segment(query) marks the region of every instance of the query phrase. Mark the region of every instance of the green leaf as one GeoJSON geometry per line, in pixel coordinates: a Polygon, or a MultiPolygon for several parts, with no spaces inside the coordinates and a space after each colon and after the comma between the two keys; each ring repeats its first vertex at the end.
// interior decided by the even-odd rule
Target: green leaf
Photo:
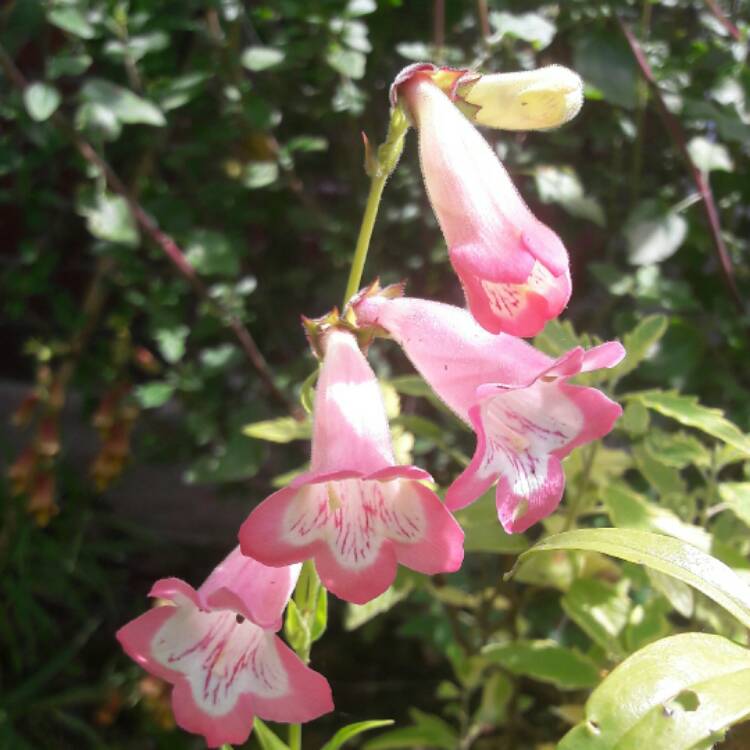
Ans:
{"type": "Polygon", "coordinates": [[[136,397],[141,406],[145,409],[160,407],[170,399],[174,392],[174,386],[170,383],[157,381],[138,386],[135,390],[136,397]]]}
{"type": "Polygon", "coordinates": [[[734,168],[733,162],[726,147],[719,143],[713,142],[702,136],[698,136],[691,139],[687,146],[689,152],[692,159],[695,164],[701,171],[708,172],[716,170],[732,172],[734,168]]]}
{"type": "Polygon", "coordinates": [[[572,67],[581,75],[589,86],[595,87],[607,101],[613,104],[632,109],[638,102],[637,91],[638,73],[629,48],[622,38],[607,32],[602,31],[593,33],[583,33],[577,37],[574,47],[574,62],[572,67]]]}
{"type": "Polygon", "coordinates": [[[85,215],[89,232],[94,236],[103,240],[132,247],[138,246],[140,239],[137,226],[125,198],[118,195],[100,194],[92,205],[82,207],[81,211],[85,215]]]}
{"type": "Polygon", "coordinates": [[[259,189],[271,185],[278,179],[279,173],[279,167],[277,163],[273,161],[260,161],[248,163],[243,171],[242,184],[249,189],[259,189]]]}
{"type": "Polygon", "coordinates": [[[191,232],[185,246],[186,258],[200,275],[217,275],[234,277],[239,274],[240,270],[239,248],[236,248],[227,236],[217,231],[199,228],[191,232]]]}
{"type": "Polygon", "coordinates": [[[275,419],[257,422],[245,426],[242,431],[245,436],[276,443],[286,443],[296,440],[311,438],[311,425],[309,420],[298,420],[293,417],[281,417],[275,419]]]}
{"type": "Polygon", "coordinates": [[[711,539],[709,534],[701,527],[685,523],[672,512],[654,504],[625,484],[613,483],[603,495],[604,504],[614,525],[620,528],[626,528],[665,534],[682,540],[705,551],[710,549],[711,539]]]}
{"type": "Polygon", "coordinates": [[[648,430],[650,422],[650,415],[648,409],[638,402],[630,402],[625,407],[620,423],[625,430],[632,436],[641,436],[648,430]]]}
{"type": "Polygon", "coordinates": [[[633,447],[633,455],[637,468],[650,484],[660,495],[665,496],[672,494],[684,494],[687,488],[685,483],[677,469],[662,462],[657,454],[652,453],[643,443],[633,447]]]}
{"type": "Polygon", "coordinates": [[[63,76],[77,76],[83,73],[91,66],[93,60],[87,53],[75,54],[66,54],[62,53],[48,59],[46,65],[46,74],[51,78],[57,78],[63,76]]]}
{"type": "Polygon", "coordinates": [[[32,119],[38,122],[46,121],[57,109],[61,101],[61,97],[58,91],[54,86],[41,82],[35,82],[26,87],[23,93],[24,104],[29,115],[32,119]]]}
{"type": "Polygon", "coordinates": [[[750,527],[750,482],[726,482],[718,484],[718,489],[720,498],[741,521],[750,527]]]}
{"type": "Polygon", "coordinates": [[[315,388],[319,374],[319,368],[316,368],[303,382],[300,391],[300,402],[308,415],[312,414],[314,401],[315,388]]]}
{"type": "Polygon", "coordinates": [[[498,520],[494,496],[495,492],[494,487],[478,500],[467,507],[460,510],[454,514],[465,533],[464,549],[468,552],[482,552],[506,554],[518,554],[529,547],[529,540],[522,534],[509,534],[504,531],[498,520]]]}
{"type": "Polygon", "coordinates": [[[297,652],[308,643],[309,633],[308,627],[296,603],[293,599],[288,602],[284,624],[284,634],[291,647],[297,652]]]}
{"type": "Polygon", "coordinates": [[[155,335],[159,351],[166,361],[171,364],[175,364],[181,360],[184,355],[186,347],[185,343],[190,330],[187,326],[182,325],[172,328],[166,328],[158,330],[155,335]]]}
{"type": "Polygon", "coordinates": [[[490,644],[481,651],[488,660],[498,663],[513,674],[526,676],[539,681],[553,684],[563,690],[573,690],[592,687],[599,682],[599,670],[596,664],[586,657],[570,649],[565,648],[552,641],[541,640],[533,641],[520,640],[501,644],[490,644]]]}
{"type": "Polygon", "coordinates": [[[502,11],[490,13],[490,20],[499,40],[505,35],[509,35],[533,44],[536,49],[541,50],[549,46],[556,33],[556,26],[542,15],[532,12],[517,14],[502,11]]]}
{"type": "Polygon", "coordinates": [[[262,750],[289,750],[288,745],[281,740],[263,721],[256,716],[253,723],[253,736],[256,739],[262,750]]]}
{"type": "MultiPolygon", "coordinates": [[[[669,433],[656,429],[652,429],[645,438],[645,447],[651,455],[657,457],[662,464],[678,469],[682,469],[692,464],[701,467],[710,465],[711,455],[705,445],[692,435],[681,431],[669,433]]],[[[636,406],[645,410],[645,407],[637,402],[631,402],[627,407],[636,406]]]]}
{"type": "Polygon", "coordinates": [[[669,320],[663,315],[652,315],[644,318],[624,337],[623,344],[626,350],[626,357],[612,372],[618,378],[622,378],[637,368],[640,363],[649,358],[656,346],[667,330],[669,320]]]}
{"type": "Polygon", "coordinates": [[[411,582],[408,578],[402,583],[398,582],[390,587],[383,593],[366,603],[359,605],[348,603],[344,618],[344,629],[348,631],[355,630],[375,617],[388,611],[408,596],[413,587],[411,582]]]}
{"type": "Polygon", "coordinates": [[[606,226],[606,218],[601,204],[594,198],[585,195],[583,186],[573,168],[548,165],[536,166],[534,172],[535,184],[541,200],[545,203],[557,203],[573,216],[587,219],[602,227],[606,226]]]}
{"type": "Polygon", "coordinates": [[[326,589],[322,585],[318,587],[317,598],[310,628],[310,633],[311,643],[314,643],[322,637],[326,631],[328,619],[328,594],[326,589]]]}
{"type": "Polygon", "coordinates": [[[349,0],[346,7],[346,14],[352,17],[366,15],[374,12],[377,8],[376,0],[349,0]]]}
{"type": "Polygon", "coordinates": [[[50,23],[67,32],[84,39],[92,39],[95,35],[95,30],[81,11],[74,7],[69,6],[67,7],[58,7],[51,10],[47,13],[47,18],[50,23]]]}
{"type": "Polygon", "coordinates": [[[745,434],[734,424],[725,418],[722,410],[704,406],[699,403],[697,397],[683,394],[673,391],[650,390],[625,395],[625,399],[638,401],[648,408],[665,416],[673,419],[686,426],[700,430],[736,448],[745,454],[750,456],[750,436],[745,434]]]}
{"type": "Polygon", "coordinates": [[[246,438],[240,434],[233,434],[227,443],[216,446],[210,455],[201,457],[185,474],[186,481],[193,483],[210,483],[239,481],[254,476],[259,470],[264,454],[263,446],[246,438]]]}
{"type": "Polygon", "coordinates": [[[366,57],[363,53],[353,50],[344,48],[339,43],[332,43],[329,47],[326,53],[326,61],[333,69],[343,76],[351,79],[358,80],[364,76],[366,63],[366,57]]]}
{"type": "Polygon", "coordinates": [[[111,111],[120,122],[127,124],[145,124],[155,126],[163,126],[167,123],[163,114],[155,104],[140,97],[127,89],[102,79],[89,79],[84,85],[81,91],[83,100],[103,107],[111,111]]]}
{"type": "Polygon", "coordinates": [[[409,727],[401,728],[386,732],[365,744],[363,750],[391,750],[399,748],[411,748],[423,746],[427,747],[431,750],[454,750],[458,746],[459,738],[455,730],[440,717],[425,713],[416,709],[410,709],[410,715],[415,725],[409,727]]]}
{"type": "Polygon", "coordinates": [[[322,746],[321,750],[337,750],[345,744],[350,739],[364,732],[394,724],[393,720],[369,720],[348,725],[338,730],[331,740],[322,746]]]}
{"type": "Polygon", "coordinates": [[[582,577],[574,582],[561,600],[562,608],[575,623],[596,643],[609,653],[620,655],[624,652],[619,637],[628,622],[631,605],[627,596],[616,588],[596,579],[582,577]]]}
{"type": "Polygon", "coordinates": [[[251,46],[244,50],[241,57],[241,64],[248,69],[255,72],[265,70],[279,64],[284,60],[285,54],[283,50],[271,47],[263,46],[251,46]]]}
{"type": "Polygon", "coordinates": [[[680,214],[670,209],[666,209],[651,200],[640,204],[627,220],[623,231],[627,242],[628,259],[632,265],[641,266],[658,263],[670,257],[679,249],[686,237],[688,227],[686,219],[680,214]]]}
{"type": "Polygon", "coordinates": [[[599,552],[638,564],[645,565],[691,585],[728,611],[747,627],[750,627],[750,589],[730,567],[695,547],[672,537],[629,529],[600,528],[575,530],[547,537],[519,557],[517,564],[537,552],[564,550],[586,550],[599,552]]]}
{"type": "Polygon", "coordinates": [[[548,322],[543,330],[534,340],[534,344],[543,351],[550,356],[557,357],[575,347],[583,345],[583,343],[577,334],[571,322],[567,320],[562,321],[556,319],[548,322]]]}
{"type": "Polygon", "coordinates": [[[586,704],[584,721],[568,733],[558,745],[558,750],[631,750],[636,747],[651,750],[693,750],[707,747],[719,741],[727,727],[750,715],[750,651],[720,636],[695,633],[685,633],[660,640],[647,646],[624,661],[593,692],[586,704]]]}

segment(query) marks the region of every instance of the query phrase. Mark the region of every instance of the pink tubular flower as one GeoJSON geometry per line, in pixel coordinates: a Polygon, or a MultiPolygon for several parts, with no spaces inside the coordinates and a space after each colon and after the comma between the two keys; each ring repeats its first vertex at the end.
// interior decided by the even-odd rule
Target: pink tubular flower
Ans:
{"type": "Polygon", "coordinates": [[[254,716],[278,722],[299,723],[313,719],[333,709],[330,687],[323,676],[307,667],[273,632],[281,625],[281,616],[299,575],[299,566],[271,569],[242,555],[238,546],[197,591],[177,578],[162,579],[153,585],[150,596],[168,600],[169,604],[154,608],[119,629],[117,637],[127,654],[149,672],[173,684],[172,707],[177,724],[188,731],[203,735],[209,747],[244,743],[251,732],[254,716]]]}
{"type": "Polygon", "coordinates": [[[463,560],[463,532],[434,492],[419,482],[430,475],[414,466],[395,466],[387,418],[377,380],[352,334],[334,329],[326,334],[326,351],[315,396],[311,470],[265,500],[250,515],[239,531],[242,550],[269,565],[285,565],[312,557],[323,584],[336,595],[351,602],[363,603],[382,593],[393,581],[398,563],[427,574],[456,571],[463,560]]]}
{"type": "Polygon", "coordinates": [[[410,360],[439,396],[459,417],[472,426],[477,434],[477,449],[469,466],[448,489],[445,505],[453,510],[467,506],[498,481],[496,495],[497,513],[506,532],[521,532],[554,511],[562,497],[565,482],[560,460],[577,446],[602,437],[610,431],[622,408],[596,389],[568,384],[567,378],[582,372],[616,365],[625,354],[619,342],[608,342],[586,351],[579,347],[554,360],[520,339],[506,334],[491,335],[479,326],[465,310],[440,303],[410,298],[388,299],[377,296],[364,296],[354,303],[358,324],[382,326],[402,347],[410,360]]]}
{"type": "Polygon", "coordinates": [[[571,285],[567,253],[559,237],[531,213],[489,144],[433,80],[435,73],[416,65],[397,76],[395,92],[402,97],[418,130],[420,161],[429,198],[447,242],[450,258],[463,286],[471,313],[482,327],[493,333],[504,332],[523,337],[533,336],[564,309],[570,297],[571,285]]]}

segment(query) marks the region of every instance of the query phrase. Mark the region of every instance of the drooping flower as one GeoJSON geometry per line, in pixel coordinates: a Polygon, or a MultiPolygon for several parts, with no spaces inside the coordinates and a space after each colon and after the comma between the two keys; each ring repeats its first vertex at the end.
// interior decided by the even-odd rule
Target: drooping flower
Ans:
{"type": "Polygon", "coordinates": [[[413,364],[438,395],[460,418],[473,427],[477,436],[477,448],[469,466],[448,489],[445,505],[454,510],[472,503],[497,481],[496,500],[499,519],[507,532],[520,532],[554,511],[561,500],[565,484],[561,461],[574,448],[609,433],[622,408],[595,388],[572,385],[566,379],[580,373],[616,365],[625,354],[619,342],[607,342],[585,352],[580,346],[553,360],[521,339],[505,334],[489,334],[464,310],[437,302],[409,298],[395,299],[363,295],[354,305],[359,325],[376,325],[386,330],[401,346],[413,364]]]}
{"type": "Polygon", "coordinates": [[[172,706],[176,723],[185,730],[203,735],[209,747],[218,747],[225,743],[240,745],[246,741],[252,729],[254,716],[278,722],[299,723],[311,720],[333,709],[330,687],[323,676],[309,668],[273,633],[281,626],[281,616],[297,580],[300,566],[270,568],[242,555],[238,546],[213,572],[198,590],[177,578],[162,579],[153,585],[150,596],[169,601],[165,605],[155,607],[124,626],[116,634],[127,654],[146,670],[172,684],[172,706]]]}
{"type": "MultiPolygon", "coordinates": [[[[429,198],[447,243],[450,258],[464,288],[469,309],[479,324],[492,333],[504,332],[523,337],[533,336],[564,309],[570,297],[571,285],[567,252],[559,237],[532,214],[488,143],[434,80],[435,72],[413,65],[397,78],[396,94],[405,104],[418,130],[421,167],[429,198]]],[[[487,89],[492,86],[465,76],[455,79],[450,91],[465,89],[465,96],[482,103],[476,115],[495,111],[488,103],[487,89]]]]}
{"type": "Polygon", "coordinates": [[[393,581],[398,563],[427,574],[458,570],[463,559],[463,532],[435,493],[420,482],[431,477],[414,466],[395,466],[388,423],[377,380],[351,333],[333,329],[325,334],[325,354],[315,395],[311,470],[265,500],[253,511],[240,529],[239,538],[243,551],[268,565],[284,565],[312,558],[323,584],[338,597],[361,604],[382,593],[393,581]]]}

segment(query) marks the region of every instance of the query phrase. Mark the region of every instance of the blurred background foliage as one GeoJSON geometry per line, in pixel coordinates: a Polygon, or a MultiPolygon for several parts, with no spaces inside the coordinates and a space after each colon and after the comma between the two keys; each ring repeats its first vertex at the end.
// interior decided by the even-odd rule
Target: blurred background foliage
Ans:
{"type": "MultiPolygon", "coordinates": [[[[596,338],[624,337],[631,356],[597,382],[625,402],[626,414],[605,446],[576,451],[566,463],[569,495],[545,529],[611,525],[665,533],[709,551],[748,578],[750,385],[748,332],[750,71],[746,65],[748,4],[732,0],[514,2],[509,0],[272,0],[8,0],[0,9],[0,223],[2,227],[2,400],[10,417],[0,445],[7,476],[0,490],[0,746],[11,748],[198,748],[202,742],[173,730],[165,687],[125,660],[112,636],[116,628],[143,609],[151,581],[173,574],[197,584],[234,543],[236,528],[251,507],[305,463],[309,430],[297,398],[314,365],[299,324],[299,315],[318,316],[340,301],[367,189],[361,133],[378,143],[388,120],[388,85],[400,67],[419,59],[498,72],[565,63],[585,77],[587,99],[580,117],[557,132],[487,134],[535,213],[559,232],[570,251],[575,289],[565,323],[551,323],[536,343],[551,353],[596,338]],[[619,22],[635,34],[658,83],[658,93],[648,85],[619,22]],[[106,158],[127,193],[126,198],[95,156],[106,158]]],[[[489,499],[463,512],[470,555],[461,574],[429,580],[407,574],[374,606],[347,609],[334,601],[328,635],[314,648],[313,665],[331,679],[338,711],[304,732],[315,748],[338,726],[359,719],[394,718],[400,727],[369,740],[368,748],[549,748],[580,718],[587,693],[619,660],[657,638],[692,627],[742,639],[743,630],[705,597],[673,579],[591,553],[528,557],[510,583],[501,577],[542,529],[517,537],[503,536],[489,499]]],[[[462,297],[421,184],[413,135],[385,194],[366,274],[388,283],[408,278],[408,293],[460,304],[462,297]]],[[[370,355],[381,374],[400,458],[413,456],[445,486],[473,448],[471,436],[437,404],[392,346],[377,344],[370,355]]]]}

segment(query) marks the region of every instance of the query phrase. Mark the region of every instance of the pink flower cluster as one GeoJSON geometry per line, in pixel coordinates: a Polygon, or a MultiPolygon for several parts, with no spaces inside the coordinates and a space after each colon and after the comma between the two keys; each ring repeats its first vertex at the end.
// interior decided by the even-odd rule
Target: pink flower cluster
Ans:
{"type": "Polygon", "coordinates": [[[478,76],[419,64],[403,71],[394,82],[394,104],[404,107],[418,132],[421,163],[427,191],[467,298],[468,311],[433,301],[406,298],[371,287],[352,298],[346,319],[332,318],[317,331],[322,364],[314,398],[311,469],[255,507],[239,531],[239,545],[197,591],[177,578],[157,581],[150,594],[165,602],[123,627],[117,634],[126,652],[147,670],[173,684],[172,703],[177,724],[203,736],[210,747],[246,741],[255,717],[297,724],[332,710],[331,690],[325,678],[308,668],[276,635],[303,561],[313,560],[323,586],[344,600],[363,604],[387,590],[400,564],[426,574],[455,571],[462,565],[464,533],[450,511],[469,505],[495,484],[498,518],[507,532],[521,532],[554,511],[563,496],[564,478],[561,460],[576,447],[608,434],[622,409],[597,389],[570,384],[570,376],[616,365],[625,354],[619,342],[609,342],[585,351],[578,347],[554,360],[516,336],[534,336],[566,306],[572,288],[567,254],[558,236],[533,216],[490,147],[456,105],[461,80],[473,85],[478,76]],[[477,446],[472,462],[447,490],[445,504],[430,487],[431,477],[420,468],[396,464],[381,388],[360,347],[358,334],[385,333],[399,344],[418,371],[450,409],[476,432],[477,446]]]}

